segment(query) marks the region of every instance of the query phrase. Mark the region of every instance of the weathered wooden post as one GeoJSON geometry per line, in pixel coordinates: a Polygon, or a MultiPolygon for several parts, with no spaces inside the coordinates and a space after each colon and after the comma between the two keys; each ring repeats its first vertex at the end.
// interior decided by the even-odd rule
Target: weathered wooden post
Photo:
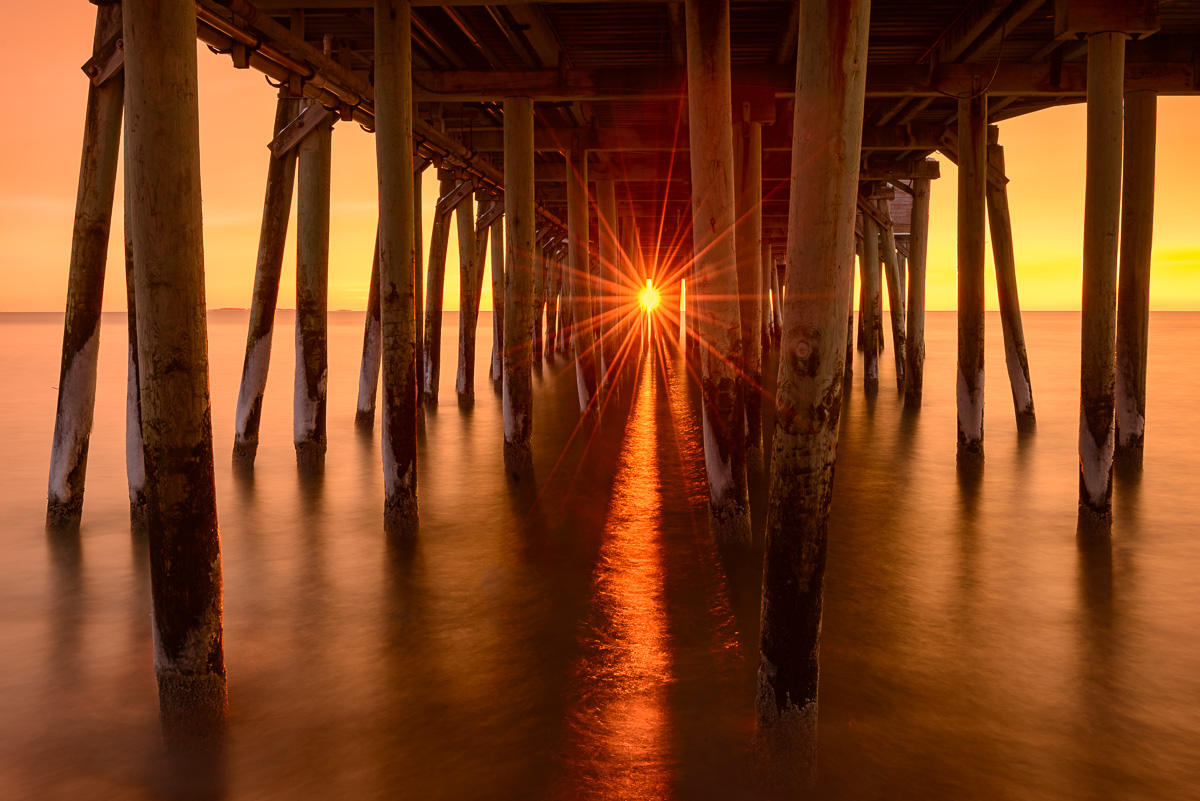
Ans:
{"type": "MultiPolygon", "coordinates": [[[[126,460],[128,491],[130,506],[131,530],[140,533],[146,533],[146,479],[144,450],[141,427],[142,423],[140,391],[140,371],[138,365],[138,352],[134,250],[132,194],[128,189],[124,194],[124,226],[126,289],[127,302],[128,360],[126,406],[126,460]]],[[[126,188],[132,185],[127,176],[125,183],[126,188]]]]}
{"type": "Polygon", "coordinates": [[[200,170],[195,7],[192,3],[125,0],[123,29],[127,110],[125,155],[131,202],[143,441],[147,481],[147,507],[156,673],[164,733],[169,742],[216,739],[223,730],[227,696],[222,640],[222,577],[214,477],[207,356],[200,170]]]}
{"type": "Polygon", "coordinates": [[[424,338],[424,328],[421,316],[425,307],[424,302],[424,282],[422,276],[424,262],[423,215],[423,173],[429,163],[423,160],[418,169],[415,164],[413,175],[413,196],[414,262],[414,289],[415,311],[417,318],[415,329],[415,346],[417,394],[417,407],[421,409],[425,393],[424,370],[426,348],[424,338]]]}
{"type": "Polygon", "coordinates": [[[570,338],[574,345],[577,385],[581,413],[594,415],[596,411],[593,404],[598,384],[597,368],[594,345],[594,321],[592,317],[591,280],[589,260],[589,206],[586,150],[576,141],[567,155],[567,189],[569,262],[568,266],[571,318],[570,338]]]}
{"type": "Polygon", "coordinates": [[[561,272],[562,268],[561,249],[557,244],[553,251],[547,273],[545,354],[548,359],[552,360],[556,349],[559,319],[559,294],[561,290],[561,272]]]}
{"type": "Polygon", "coordinates": [[[519,481],[532,478],[532,313],[533,309],[535,228],[533,119],[533,99],[526,97],[506,97],[504,103],[505,247],[505,340],[503,352],[503,382],[504,462],[510,476],[519,481]]]}
{"type": "Polygon", "coordinates": [[[442,202],[450,197],[459,184],[449,171],[439,170],[439,200],[434,213],[425,291],[424,346],[424,373],[423,384],[424,400],[437,406],[440,384],[441,329],[443,313],[445,269],[449,238],[452,209],[442,202]]]}
{"type": "MultiPolygon", "coordinates": [[[[881,226],[881,248],[887,287],[897,388],[903,394],[905,383],[906,353],[906,334],[904,294],[902,271],[896,246],[893,226],[881,226]]],[[[881,211],[890,218],[890,205],[887,199],[881,199],[879,203],[881,211]]]]}
{"type": "Polygon", "coordinates": [[[983,458],[984,372],[984,309],[986,152],[986,96],[980,89],[958,101],[958,299],[958,362],[957,383],[958,460],[961,466],[978,466],[983,458]]]}
{"type": "Polygon", "coordinates": [[[692,186],[693,232],[695,255],[699,329],[707,344],[701,351],[704,447],[710,494],[710,524],[718,543],[749,545],[751,531],[747,481],[744,388],[740,373],[745,364],[734,237],[735,211],[733,164],[729,0],[688,0],[686,7],[688,96],[692,186]]]}
{"type": "Polygon", "coordinates": [[[1115,388],[1116,398],[1116,434],[1115,459],[1125,467],[1140,469],[1143,463],[1146,393],[1146,378],[1153,215],[1157,96],[1151,92],[1129,92],[1124,97],[1124,171],[1121,225],[1119,281],[1118,293],[1115,388]]]}
{"type": "Polygon", "coordinates": [[[379,244],[377,231],[372,261],[365,319],[364,334],[355,422],[358,426],[370,429],[373,425],[380,368],[382,343],[381,310],[379,295],[379,244]]]}
{"type": "MultiPolygon", "coordinates": [[[[1018,431],[1031,432],[1037,428],[1025,341],[1021,316],[1015,265],[1015,254],[1006,185],[997,181],[988,181],[986,187],[987,209],[997,281],[998,296],[1007,370],[1010,381],[1018,431]]],[[[1003,147],[998,142],[998,126],[988,126],[988,166],[999,175],[1005,175],[1003,147]]]]}
{"type": "MultiPolygon", "coordinates": [[[[489,241],[492,223],[502,206],[502,202],[476,191],[478,214],[475,224],[475,233],[476,275],[473,311],[476,329],[480,312],[489,241]]],[[[462,376],[462,380],[469,383],[472,399],[474,395],[474,369],[472,356],[472,365],[469,374],[462,376]]],[[[477,329],[472,334],[472,353],[475,353],[475,343],[477,339],[477,329]]]]}
{"type": "MultiPolygon", "coordinates": [[[[629,342],[634,335],[635,327],[640,317],[640,308],[636,294],[632,299],[626,295],[630,286],[644,286],[644,278],[639,278],[636,262],[637,248],[636,231],[634,225],[634,218],[631,213],[620,219],[620,258],[618,278],[622,295],[615,304],[618,317],[621,321],[619,331],[619,339],[621,343],[629,342]]],[[[633,376],[630,372],[629,377],[633,381],[633,376]]]]}
{"type": "Polygon", "coordinates": [[[458,235],[460,276],[459,287],[459,329],[458,358],[456,378],[456,395],[460,406],[471,406],[474,402],[474,367],[478,304],[477,288],[478,282],[477,272],[483,272],[482,255],[476,252],[477,241],[473,200],[467,197],[456,211],[458,235]]]}
{"type": "Polygon", "coordinates": [[[1126,33],[1107,31],[1088,35],[1087,134],[1083,256],[1081,381],[1079,519],[1081,533],[1107,535],[1111,529],[1112,466],[1114,446],[1116,299],[1121,193],[1124,63],[1126,33]]]}
{"type": "Polygon", "coordinates": [[[879,345],[881,341],[882,322],[878,315],[881,304],[881,264],[879,256],[879,225],[872,215],[863,213],[862,217],[863,237],[863,252],[860,264],[862,287],[860,314],[863,334],[859,336],[864,354],[863,366],[864,388],[867,392],[877,392],[879,369],[879,345]]]}
{"type": "Polygon", "coordinates": [[[761,342],[762,310],[762,168],[762,127],[760,122],[746,121],[735,124],[733,133],[734,147],[735,210],[736,218],[734,235],[743,359],[742,374],[746,429],[746,457],[748,468],[761,475],[764,461],[761,422],[762,388],[762,346],[761,342]]]}
{"type": "Polygon", "coordinates": [[[846,323],[851,305],[855,214],[866,73],[869,0],[842,2],[801,2],[792,164],[787,263],[787,306],[779,365],[778,400],[766,534],[757,701],[758,718],[767,735],[787,749],[786,760],[801,774],[812,778],[816,763],[818,654],[827,535],[842,395],[846,323]]]}
{"type": "MultiPolygon", "coordinates": [[[[124,78],[119,72],[99,85],[89,84],[70,262],[61,367],[49,472],[46,525],[53,529],[77,529],[81,518],[88,450],[94,412],[103,289],[121,131],[124,78]]],[[[93,49],[97,54],[122,27],[120,4],[98,5],[93,49]]],[[[95,69],[90,77],[101,77],[95,69]]]]}
{"type": "Polygon", "coordinates": [[[533,258],[534,270],[533,293],[533,302],[531,319],[532,327],[532,363],[540,365],[543,359],[543,321],[545,300],[544,295],[544,279],[547,269],[547,253],[542,240],[543,232],[535,232],[535,240],[533,258]]]}
{"type": "Polygon", "coordinates": [[[783,313],[783,298],[782,285],[779,279],[779,272],[773,260],[770,269],[772,283],[773,309],[773,314],[775,322],[773,337],[777,346],[782,340],[782,334],[784,322],[783,313]]]}
{"type": "MultiPolygon", "coordinates": [[[[846,352],[843,373],[843,381],[844,389],[848,389],[852,386],[853,374],[853,366],[855,354],[855,321],[853,297],[854,299],[855,271],[852,264],[849,290],[852,301],[850,305],[847,324],[846,352]]],[[[856,236],[856,257],[861,259],[861,239],[856,236]]]]}
{"type": "Polygon", "coordinates": [[[498,384],[503,381],[503,365],[505,308],[505,250],[503,217],[499,217],[493,224],[494,229],[490,237],[492,276],[493,331],[493,345],[491,367],[491,379],[498,384]]]}
{"type": "MultiPolygon", "coordinates": [[[[363,354],[360,366],[359,390],[356,414],[356,425],[369,429],[373,424],[381,365],[382,339],[381,306],[379,296],[379,245],[377,232],[371,272],[364,332],[363,354]]],[[[423,159],[421,164],[415,165],[413,174],[415,263],[418,267],[415,285],[415,301],[417,310],[424,308],[419,265],[423,264],[421,209],[422,172],[430,163],[423,159]]],[[[418,365],[423,365],[423,327],[419,324],[416,328],[416,356],[418,365]]],[[[423,395],[422,383],[423,371],[418,369],[418,403],[423,395]]]]}
{"type": "Polygon", "coordinates": [[[327,442],[326,428],[328,363],[328,324],[327,319],[332,121],[327,118],[317,123],[298,146],[297,185],[297,246],[294,415],[294,442],[299,468],[306,470],[323,469],[327,442]]]}
{"type": "Polygon", "coordinates": [[[861,236],[857,243],[857,251],[859,258],[859,265],[860,279],[858,301],[859,315],[857,329],[857,350],[865,352],[866,336],[866,317],[863,311],[866,307],[867,302],[865,274],[866,267],[862,260],[863,244],[861,236]]]}
{"type": "Polygon", "coordinates": [[[376,135],[379,193],[380,290],[383,331],[382,454],[385,493],[384,528],[391,537],[415,536],[418,526],[417,473],[417,417],[419,413],[416,350],[416,290],[418,266],[415,259],[414,194],[412,149],[411,0],[377,0],[375,7],[375,77],[376,135]]]}
{"type": "Polygon", "coordinates": [[[597,284],[601,313],[597,321],[597,333],[600,343],[599,349],[605,386],[611,387],[614,383],[617,355],[620,348],[618,329],[619,300],[621,283],[619,266],[621,254],[618,232],[618,220],[615,182],[611,180],[597,181],[597,204],[600,278],[597,284]]]}
{"type": "Polygon", "coordinates": [[[905,403],[908,408],[919,408],[921,404],[923,384],[923,367],[925,355],[924,328],[929,211],[931,181],[927,178],[915,178],[913,182],[913,202],[910,221],[906,325],[906,364],[905,403]]]}
{"type": "Polygon", "coordinates": [[[476,260],[474,305],[473,310],[477,321],[481,308],[482,291],[484,287],[484,277],[486,270],[490,224],[480,225],[486,214],[495,212],[498,201],[486,195],[480,191],[475,191],[476,198],[477,216],[475,224],[475,254],[476,260]]]}
{"type": "MultiPolygon", "coordinates": [[[[268,375],[273,329],[296,171],[297,149],[290,148],[281,154],[272,153],[269,162],[245,354],[236,410],[233,455],[234,463],[253,465],[259,441],[262,405],[268,375]]],[[[290,98],[287,87],[281,87],[277,104],[273,132],[276,137],[299,112],[299,101],[290,98]]]]}
{"type": "Polygon", "coordinates": [[[760,348],[763,355],[770,347],[772,342],[774,325],[773,312],[770,294],[771,290],[770,273],[772,269],[773,253],[773,247],[771,243],[763,240],[761,256],[761,295],[760,321],[761,325],[760,348]]]}

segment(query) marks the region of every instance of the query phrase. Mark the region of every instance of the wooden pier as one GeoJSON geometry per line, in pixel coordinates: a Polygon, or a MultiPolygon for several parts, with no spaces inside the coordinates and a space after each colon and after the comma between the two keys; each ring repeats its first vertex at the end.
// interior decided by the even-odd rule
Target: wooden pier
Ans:
{"type": "Polygon", "coordinates": [[[150,533],[157,675],[169,730],[218,733],[225,703],[220,560],[209,409],[198,137],[196,38],[234,69],[257,70],[278,87],[274,129],[262,132],[267,175],[259,252],[245,255],[251,311],[242,380],[237,402],[234,460],[254,464],[292,194],[298,200],[294,440],[299,470],[322,471],[326,446],[328,264],[332,130],[359,124],[376,135],[379,181],[378,234],[364,334],[357,423],[373,426],[379,389],[384,487],[379,528],[400,541],[419,536],[417,436],[424,409],[438,404],[445,264],[454,216],[462,312],[455,385],[459,405],[475,403],[474,350],[485,254],[491,253],[495,315],[490,377],[501,390],[505,468],[514,482],[534,482],[532,370],[564,351],[574,363],[581,415],[594,420],[609,394],[620,391],[629,338],[638,335],[637,291],[651,278],[665,300],[663,330],[678,330],[677,301],[685,284],[684,325],[700,380],[712,535],[725,549],[746,548],[751,540],[749,484],[769,481],[757,713],[763,728],[793,749],[801,775],[815,765],[818,655],[825,548],[841,406],[852,358],[854,275],[860,274],[864,387],[877,393],[881,347],[893,349],[899,393],[910,410],[922,405],[928,209],[944,158],[958,167],[958,460],[963,471],[985,466],[984,347],[985,240],[990,225],[1007,368],[1019,431],[1035,432],[1034,391],[1023,333],[1001,129],[1005,120],[1062,104],[1087,103],[1085,230],[1081,244],[1083,320],[1079,439],[1079,528],[1081,539],[1102,542],[1111,529],[1113,457],[1138,470],[1146,435],[1146,364],[1156,96],[1200,93],[1200,0],[965,0],[950,3],[854,0],[461,2],[448,5],[418,0],[98,0],[74,236],[47,510],[51,528],[79,526],[95,393],[101,293],[124,114],[130,326],[130,504],[150,533]],[[422,179],[439,182],[431,242],[420,240],[422,179]],[[777,397],[763,395],[764,349],[779,347],[777,397]],[[762,405],[776,403],[774,435],[762,431],[762,405]],[[893,330],[881,331],[885,287],[893,330]]]}

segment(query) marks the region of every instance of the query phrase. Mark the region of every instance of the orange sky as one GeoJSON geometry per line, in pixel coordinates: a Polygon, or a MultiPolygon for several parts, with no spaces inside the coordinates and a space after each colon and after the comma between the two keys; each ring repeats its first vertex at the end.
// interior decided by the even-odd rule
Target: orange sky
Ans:
{"type": "MultiPolygon", "coordinates": [[[[19,76],[20,98],[10,101],[7,124],[0,128],[0,149],[5,155],[0,181],[0,286],[0,311],[60,311],[64,304],[87,81],[79,67],[90,55],[95,7],[84,0],[45,0],[8,9],[9,30],[46,30],[46,19],[56,20],[53,51],[42,37],[16,37],[0,56],[5,75],[19,76]]],[[[274,92],[257,71],[235,71],[228,60],[200,48],[199,65],[207,297],[209,308],[249,306],[274,105],[274,92]]],[[[1043,112],[1002,123],[1022,306],[1031,309],[1079,309],[1085,138],[1082,104],[1043,112]]],[[[1200,97],[1160,98],[1152,298],[1155,310],[1200,310],[1200,207],[1194,186],[1200,177],[1200,150],[1194,147],[1200,120],[1200,97]]],[[[365,303],[376,217],[374,138],[350,123],[339,123],[334,134],[329,309],[363,309],[365,303]]],[[[928,309],[953,309],[955,301],[955,168],[942,160],[942,178],[933,183],[928,277],[928,309]]],[[[104,309],[123,311],[125,298],[121,241],[121,188],[118,182],[104,309]]],[[[289,242],[279,306],[294,306],[294,250],[289,242]]],[[[452,245],[447,265],[446,309],[458,308],[457,258],[452,245]]],[[[425,178],[426,227],[431,221],[436,181],[430,172],[425,178]]],[[[490,280],[485,282],[483,309],[491,306],[490,280]]],[[[989,285],[988,308],[996,308],[994,283],[989,285]]]]}

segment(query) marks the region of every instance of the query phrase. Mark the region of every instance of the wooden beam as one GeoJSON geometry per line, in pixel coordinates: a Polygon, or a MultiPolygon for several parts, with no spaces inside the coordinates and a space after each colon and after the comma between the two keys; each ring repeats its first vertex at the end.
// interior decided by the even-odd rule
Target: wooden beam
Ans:
{"type": "MultiPolygon", "coordinates": [[[[559,128],[542,128],[535,131],[534,148],[538,151],[564,151],[570,148],[573,137],[577,137],[581,146],[589,151],[684,152],[689,150],[689,130],[685,127],[679,131],[630,127],[616,129],[594,129],[581,132],[577,129],[559,128]]],[[[942,148],[947,127],[939,124],[912,124],[899,126],[865,127],[862,138],[862,150],[931,151],[942,148]]],[[[771,152],[790,152],[792,131],[790,123],[783,123],[766,127],[763,132],[763,154],[771,152]]],[[[477,152],[501,152],[503,143],[500,131],[474,131],[470,146],[477,152]]]]}
{"type": "MultiPolygon", "coordinates": [[[[686,73],[678,67],[664,67],[648,70],[643,67],[510,70],[414,70],[414,95],[421,101],[484,101],[519,93],[547,103],[588,100],[683,99],[686,95],[686,73]]],[[[868,98],[934,98],[967,94],[977,85],[987,85],[989,97],[1049,97],[1086,95],[1086,63],[1052,64],[1048,63],[954,63],[931,68],[923,65],[876,65],[868,68],[868,98]]],[[[1148,43],[1136,48],[1126,68],[1127,89],[1186,95],[1196,94],[1194,60],[1157,60],[1148,43]]],[[[745,65],[733,70],[734,86],[770,89],[778,99],[795,96],[787,67],[745,65]]]]}
{"type": "Polygon", "coordinates": [[[1013,0],[985,0],[969,4],[951,23],[941,34],[935,47],[939,63],[956,62],[966,49],[972,45],[1010,4],[1013,0]]]}

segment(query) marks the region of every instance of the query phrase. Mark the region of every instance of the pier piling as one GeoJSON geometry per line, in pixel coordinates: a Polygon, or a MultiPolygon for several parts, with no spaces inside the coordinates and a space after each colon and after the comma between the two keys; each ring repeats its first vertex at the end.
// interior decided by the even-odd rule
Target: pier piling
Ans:
{"type": "Polygon", "coordinates": [[[729,0],[689,0],[686,4],[688,98],[693,226],[698,326],[703,342],[701,353],[702,418],[704,450],[710,494],[710,525],[718,543],[748,545],[751,533],[746,466],[744,386],[741,373],[745,365],[734,232],[736,218],[733,161],[729,0]]]}
{"type": "Polygon", "coordinates": [[[373,253],[365,320],[358,395],[355,420],[357,426],[368,429],[373,428],[381,360],[382,338],[381,315],[379,292],[379,244],[377,231],[373,253]]]}
{"type": "MultiPolygon", "coordinates": [[[[269,156],[267,178],[244,361],[235,416],[233,459],[237,464],[252,465],[257,452],[263,399],[267,381],[275,316],[296,171],[297,149],[291,148],[281,154],[269,156]]],[[[273,133],[277,136],[299,112],[300,102],[291,98],[286,87],[281,87],[277,102],[273,133]]]]}
{"type": "Polygon", "coordinates": [[[1152,92],[1129,92],[1124,97],[1124,171],[1121,222],[1115,386],[1116,432],[1115,458],[1122,466],[1136,470],[1142,468],[1146,409],[1146,376],[1148,349],[1149,295],[1153,226],[1157,96],[1152,92]]]}
{"type": "Polygon", "coordinates": [[[910,221],[909,250],[906,293],[906,337],[905,404],[908,409],[919,409],[922,399],[925,352],[924,330],[929,211],[931,181],[927,178],[915,178],[913,182],[913,202],[910,221]]]}
{"type": "Polygon", "coordinates": [[[535,237],[533,100],[527,97],[508,97],[504,99],[505,260],[503,386],[504,462],[509,475],[519,482],[532,478],[532,369],[533,341],[532,322],[535,270],[534,257],[535,237]]]}
{"type": "Polygon", "coordinates": [[[958,227],[957,240],[958,262],[958,364],[956,390],[958,433],[957,460],[962,467],[977,467],[983,460],[984,367],[985,188],[987,177],[986,144],[985,132],[987,112],[986,96],[981,88],[958,101],[958,227]]]}
{"type": "Polygon", "coordinates": [[[762,588],[760,658],[756,703],[760,730],[801,782],[814,779],[816,766],[818,666],[826,544],[842,396],[846,327],[851,304],[855,218],[867,59],[870,0],[800,3],[798,53],[787,252],[788,292],[781,349],[762,588]]]}
{"type": "Polygon", "coordinates": [[[1115,350],[1118,241],[1121,212],[1123,110],[1126,34],[1108,31],[1091,34],[1087,40],[1088,55],[1087,140],[1084,218],[1082,311],[1079,513],[1080,533],[1106,536],[1111,530],[1112,465],[1115,442],[1115,350]]]}
{"type": "MultiPolygon", "coordinates": [[[[103,291],[121,135],[124,77],[118,73],[99,85],[89,83],[68,279],[62,354],[49,472],[46,525],[52,529],[75,529],[81,521],[88,451],[94,413],[103,291]]],[[[97,8],[94,50],[98,52],[122,27],[120,4],[100,4],[97,8]]]]}
{"type": "Polygon", "coordinates": [[[376,0],[374,21],[375,55],[376,146],[379,181],[380,292],[383,335],[382,454],[384,477],[384,530],[392,538],[414,537],[418,528],[417,417],[419,413],[416,350],[416,298],[417,272],[414,217],[415,211],[412,141],[412,87],[411,0],[376,0]]]}
{"type": "Polygon", "coordinates": [[[328,118],[319,122],[298,146],[297,171],[297,247],[295,345],[296,349],[293,432],[298,467],[310,471],[323,469],[327,443],[328,319],[329,232],[331,170],[332,122],[328,118]]]}
{"type": "Polygon", "coordinates": [[[745,411],[746,458],[748,470],[761,475],[764,461],[761,418],[763,356],[760,331],[762,324],[762,185],[762,123],[755,121],[740,121],[733,126],[736,228],[734,232],[743,358],[742,376],[745,411]]]}
{"type": "Polygon", "coordinates": [[[589,208],[587,162],[586,152],[579,143],[574,143],[567,156],[568,267],[571,323],[569,336],[574,347],[576,380],[581,414],[595,415],[593,404],[598,384],[598,369],[594,345],[594,322],[592,318],[591,277],[589,261],[589,208]]]}
{"type": "MultiPolygon", "coordinates": [[[[906,378],[905,373],[907,361],[906,352],[906,336],[904,286],[903,274],[896,245],[893,226],[889,225],[881,227],[881,249],[888,296],[894,360],[898,393],[903,394],[906,378]]],[[[890,219],[890,205],[888,200],[880,199],[879,204],[882,213],[890,219]]]]}
{"type": "Polygon", "coordinates": [[[209,396],[201,199],[195,5],[128,0],[122,4],[127,109],[125,158],[131,203],[143,442],[147,480],[147,513],[153,610],[154,658],[164,733],[168,742],[216,740],[223,730],[227,702],[222,627],[222,573],[215,490],[209,396]]]}
{"type": "MultiPolygon", "coordinates": [[[[1019,301],[1011,218],[1006,186],[998,182],[988,181],[986,187],[987,210],[991,236],[1006,362],[1014,404],[1018,431],[1028,433],[1036,430],[1036,420],[1027,354],[1019,301]]],[[[990,168],[1004,176],[1005,167],[1003,149],[996,139],[999,129],[995,126],[989,126],[988,160],[990,168]]]]}
{"type": "Polygon", "coordinates": [[[862,214],[863,247],[860,265],[862,284],[860,315],[860,338],[864,354],[863,361],[864,389],[870,394],[878,390],[879,372],[879,346],[881,342],[882,321],[880,317],[882,285],[879,246],[879,225],[871,214],[862,214]]]}
{"type": "Polygon", "coordinates": [[[440,171],[439,200],[435,208],[428,259],[428,266],[425,287],[423,400],[436,407],[438,403],[441,360],[441,337],[444,297],[445,268],[449,243],[451,216],[454,210],[445,202],[451,197],[458,186],[457,180],[447,171],[440,171]]]}
{"type": "Polygon", "coordinates": [[[459,333],[456,381],[456,393],[459,406],[468,407],[474,404],[474,367],[478,305],[478,273],[483,271],[483,254],[477,251],[477,240],[473,202],[469,197],[456,209],[459,255],[459,333]]]}
{"type": "Polygon", "coordinates": [[[503,381],[503,354],[505,342],[505,257],[503,216],[492,223],[493,229],[490,238],[490,249],[493,315],[493,344],[491,364],[491,379],[498,385],[503,381]]]}

